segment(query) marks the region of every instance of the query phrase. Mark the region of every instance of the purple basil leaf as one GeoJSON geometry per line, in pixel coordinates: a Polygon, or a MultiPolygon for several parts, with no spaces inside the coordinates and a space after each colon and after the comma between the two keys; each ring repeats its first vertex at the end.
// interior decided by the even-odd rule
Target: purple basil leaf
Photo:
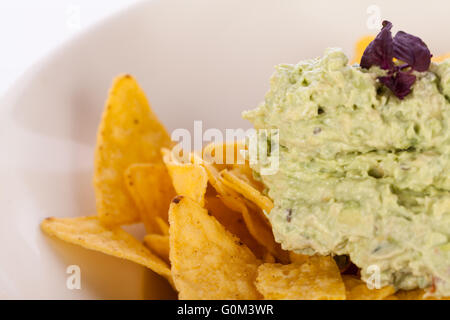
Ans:
{"type": "Polygon", "coordinates": [[[375,39],[369,44],[365,50],[361,59],[360,66],[367,69],[374,65],[378,66],[383,69],[387,70],[393,68],[393,58],[394,54],[393,49],[393,40],[391,32],[392,24],[388,21],[383,21],[383,27],[375,39]]]}
{"type": "Polygon", "coordinates": [[[399,99],[403,99],[405,97],[411,92],[411,88],[414,83],[416,79],[416,76],[412,74],[403,72],[399,72],[395,75],[389,76],[379,77],[378,80],[391,90],[399,99]]]}
{"type": "Polygon", "coordinates": [[[394,48],[394,57],[408,64],[415,70],[422,72],[428,70],[431,60],[431,54],[427,46],[420,38],[404,32],[400,30],[395,36],[393,40],[394,48]]]}

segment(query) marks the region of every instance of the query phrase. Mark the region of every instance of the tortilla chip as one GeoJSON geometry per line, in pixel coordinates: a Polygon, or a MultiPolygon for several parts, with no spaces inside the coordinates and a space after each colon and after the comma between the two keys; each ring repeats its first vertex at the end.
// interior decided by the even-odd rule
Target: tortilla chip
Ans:
{"type": "Polygon", "coordinates": [[[161,148],[160,152],[164,163],[170,162],[174,161],[173,160],[171,149],[165,148],[161,148]]]}
{"type": "Polygon", "coordinates": [[[394,294],[396,290],[393,286],[386,286],[382,288],[378,289],[369,289],[366,283],[358,278],[354,276],[350,275],[342,275],[343,280],[346,288],[346,292],[347,300],[383,300],[389,297],[394,294]]]}
{"type": "Polygon", "coordinates": [[[301,263],[299,264],[306,262],[309,258],[310,256],[302,254],[298,254],[294,252],[290,251],[289,252],[289,258],[292,264],[293,263],[301,263]]]}
{"type": "Polygon", "coordinates": [[[128,190],[139,210],[141,219],[146,227],[147,233],[154,233],[160,231],[160,226],[156,220],[156,217],[168,222],[168,210],[172,198],[176,195],[168,172],[164,164],[132,164],[125,172],[125,179],[128,190]]]}
{"type": "Polygon", "coordinates": [[[201,165],[189,163],[183,164],[178,163],[171,161],[166,161],[166,166],[170,175],[172,182],[177,194],[188,197],[197,202],[202,206],[204,206],[204,199],[207,187],[208,178],[207,174],[205,170],[201,165]]]}
{"type": "Polygon", "coordinates": [[[357,41],[357,42],[355,46],[354,55],[354,57],[350,63],[351,64],[359,64],[366,48],[375,38],[375,36],[373,35],[367,35],[362,37],[357,41]]]}
{"type": "Polygon", "coordinates": [[[276,261],[274,256],[268,252],[267,251],[263,258],[263,262],[266,263],[275,263],[276,261]]]}
{"type": "Polygon", "coordinates": [[[450,59],[450,53],[446,53],[448,54],[439,55],[441,56],[432,57],[431,60],[434,62],[441,62],[447,59],[450,59]]]}
{"type": "Polygon", "coordinates": [[[256,205],[267,213],[271,211],[273,207],[273,203],[271,199],[261,194],[261,192],[250,185],[243,180],[239,178],[234,174],[229,171],[225,170],[220,173],[223,178],[222,182],[235,191],[250,201],[256,204],[256,205]]]}
{"type": "Polygon", "coordinates": [[[267,251],[277,258],[279,262],[285,263],[289,263],[289,254],[281,248],[280,244],[275,241],[273,233],[271,228],[261,217],[262,215],[252,210],[249,210],[244,203],[240,202],[240,209],[245,223],[250,233],[256,240],[259,243],[267,249],[267,251]]]}
{"type": "Polygon", "coordinates": [[[158,217],[156,217],[155,220],[157,225],[158,225],[160,233],[163,235],[169,235],[169,226],[167,222],[166,221],[168,220],[163,220],[162,218],[158,217]]]}
{"type": "MultiPolygon", "coordinates": [[[[205,169],[208,177],[208,181],[215,190],[219,194],[223,196],[228,196],[235,197],[239,198],[239,194],[230,188],[227,187],[222,183],[219,170],[215,164],[205,161],[197,154],[199,153],[194,152],[191,159],[193,163],[200,165],[205,169]]],[[[236,209],[236,207],[231,207],[231,209],[236,209]]]]}
{"type": "Polygon", "coordinates": [[[398,291],[395,295],[399,300],[424,300],[425,291],[422,289],[417,289],[413,290],[407,290],[409,291],[402,290],[398,291]]]}
{"type": "Polygon", "coordinates": [[[313,256],[304,263],[295,263],[287,265],[264,263],[258,269],[258,274],[256,284],[258,291],[263,294],[265,300],[345,300],[345,287],[338,268],[336,264],[332,258],[328,256],[313,256]]]}
{"type": "MultiPolygon", "coordinates": [[[[237,189],[238,188],[229,181],[220,176],[219,179],[218,177],[219,181],[223,185],[223,189],[226,190],[229,195],[232,195],[232,198],[237,199],[234,201],[244,202],[249,209],[251,209],[256,212],[259,212],[264,221],[270,226],[270,222],[267,216],[265,215],[263,210],[257,205],[253,202],[244,197],[244,196],[236,191],[237,189]]],[[[220,172],[223,173],[224,171],[220,172]]]]}
{"type": "Polygon", "coordinates": [[[123,176],[124,172],[133,163],[162,163],[162,158],[160,152],[160,148],[171,146],[170,136],[151,109],[144,93],[133,78],[128,75],[116,77],[110,92],[98,131],[97,144],[95,152],[94,173],[94,183],[96,198],[97,211],[102,222],[111,225],[117,225],[134,223],[140,220],[139,211],[127,189],[123,176]]]}
{"type": "Polygon", "coordinates": [[[170,264],[169,255],[169,236],[167,235],[151,234],[144,236],[144,244],[153,252],[169,264],[170,264]]]}
{"type": "Polygon", "coordinates": [[[278,243],[276,243],[270,226],[267,222],[266,218],[261,218],[263,214],[247,208],[243,198],[232,189],[224,184],[224,180],[220,178],[218,171],[213,166],[206,163],[204,165],[208,173],[209,180],[220,196],[219,197],[228,208],[235,212],[240,212],[247,228],[254,239],[281,262],[286,263],[288,262],[288,256],[287,252],[283,251],[278,243]]]}
{"type": "MultiPolygon", "coordinates": [[[[227,203],[231,209],[236,211],[239,210],[239,206],[233,205],[233,198],[241,199],[239,194],[231,188],[226,186],[223,182],[221,177],[220,170],[227,168],[232,172],[241,177],[245,181],[246,181],[256,188],[260,188],[263,189],[263,184],[254,180],[252,171],[247,162],[243,164],[222,165],[209,161],[203,159],[201,154],[194,152],[191,155],[191,162],[202,165],[205,169],[207,173],[209,182],[220,195],[230,197],[231,202],[227,203]]],[[[241,154],[240,151],[246,148],[242,141],[237,143],[217,144],[211,144],[203,149],[203,154],[207,153],[212,151],[206,151],[207,148],[212,146],[215,148],[227,150],[234,148],[236,154],[241,154]]],[[[246,204],[251,208],[257,208],[256,205],[244,198],[246,204]]]]}
{"type": "Polygon", "coordinates": [[[399,298],[395,295],[391,295],[387,297],[382,300],[399,300],[399,298]]]}
{"type": "Polygon", "coordinates": [[[220,199],[224,202],[225,205],[232,210],[237,212],[241,212],[241,203],[243,202],[250,208],[256,210],[259,208],[248,201],[231,188],[224,184],[224,180],[220,177],[220,173],[215,166],[207,163],[203,163],[202,165],[205,169],[208,175],[208,180],[211,185],[216,191],[220,195],[220,199]]]}
{"type": "Polygon", "coordinates": [[[229,232],[213,217],[208,215],[207,210],[203,208],[196,202],[187,197],[177,196],[172,202],[169,213],[170,229],[170,258],[175,286],[179,292],[179,299],[258,299],[259,295],[254,285],[257,269],[259,262],[249,249],[235,236],[229,232]]]}
{"type": "Polygon", "coordinates": [[[205,207],[208,211],[208,213],[217,219],[220,224],[224,226],[226,230],[227,230],[239,238],[252,252],[257,258],[262,259],[268,254],[267,250],[261,245],[257,242],[249,232],[243,219],[241,212],[234,211],[227,207],[220,198],[216,195],[210,195],[206,197],[206,203],[205,207]]]}
{"type": "Polygon", "coordinates": [[[254,177],[253,175],[253,171],[247,162],[246,164],[242,165],[235,165],[230,169],[228,169],[228,171],[254,188],[260,192],[261,192],[265,189],[264,185],[261,181],[257,181],[254,177]]]}
{"type": "MultiPolygon", "coordinates": [[[[220,174],[216,167],[213,165],[206,162],[201,162],[201,165],[205,168],[208,178],[208,180],[211,185],[217,192],[218,193],[222,195],[228,195],[229,193],[225,188],[222,182],[219,181],[220,174]]],[[[237,197],[237,193],[234,192],[234,193],[237,197]]],[[[197,157],[194,158],[198,159],[197,157]]]]}
{"type": "Polygon", "coordinates": [[[208,181],[212,187],[220,196],[220,198],[229,209],[236,212],[241,212],[240,202],[242,202],[242,199],[239,194],[230,188],[223,184],[222,179],[216,165],[203,160],[196,152],[195,152],[191,154],[191,159],[193,163],[200,165],[204,168],[206,172],[208,177],[208,181]]]}
{"type": "Polygon", "coordinates": [[[395,295],[399,300],[450,300],[450,297],[444,297],[438,298],[431,295],[427,295],[426,291],[423,289],[416,289],[414,290],[407,290],[409,291],[402,290],[398,291],[395,295]]]}
{"type": "Polygon", "coordinates": [[[245,141],[230,141],[222,143],[217,143],[213,142],[203,148],[202,153],[202,159],[206,162],[213,164],[219,169],[217,170],[222,170],[230,166],[237,165],[241,165],[245,164],[245,152],[246,148],[245,141]]]}
{"type": "Polygon", "coordinates": [[[97,216],[86,216],[88,217],[65,218],[46,218],[41,224],[42,230],[47,234],[73,244],[79,245],[85,248],[101,252],[113,256],[135,262],[148,268],[172,282],[171,272],[167,264],[148,250],[145,246],[131,235],[123,230],[119,227],[108,228],[101,224],[97,216]]]}

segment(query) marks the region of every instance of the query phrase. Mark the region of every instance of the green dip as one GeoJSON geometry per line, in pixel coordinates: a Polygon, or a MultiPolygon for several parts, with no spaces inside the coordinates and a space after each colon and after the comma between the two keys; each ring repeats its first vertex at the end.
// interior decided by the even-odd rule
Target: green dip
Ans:
{"type": "MultiPolygon", "coordinates": [[[[284,249],[306,254],[347,254],[361,270],[362,279],[368,281],[373,271],[369,266],[374,265],[380,269],[381,286],[392,284],[399,289],[425,288],[432,286],[435,295],[450,296],[450,69],[450,60],[437,64],[432,63],[429,71],[415,74],[417,79],[410,94],[401,101],[375,79],[384,72],[376,67],[367,70],[348,65],[348,59],[340,49],[328,49],[322,58],[304,61],[294,65],[284,64],[277,66],[263,104],[253,110],[244,112],[243,117],[253,123],[256,129],[279,129],[279,170],[273,175],[259,175],[275,204],[269,215],[275,237],[284,249]]],[[[257,176],[264,164],[257,164],[252,166],[257,176]]]]}

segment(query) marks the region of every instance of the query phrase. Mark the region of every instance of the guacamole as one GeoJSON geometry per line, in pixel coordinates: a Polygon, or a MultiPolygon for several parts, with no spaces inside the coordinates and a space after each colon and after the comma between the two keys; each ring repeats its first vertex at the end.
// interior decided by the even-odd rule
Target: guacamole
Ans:
{"type": "MultiPolygon", "coordinates": [[[[284,249],[306,254],[347,254],[361,270],[361,278],[367,281],[372,274],[374,265],[380,269],[381,286],[392,284],[398,289],[431,288],[435,295],[450,296],[450,61],[432,65],[427,72],[414,72],[417,78],[410,94],[401,100],[380,84],[377,78],[385,72],[377,67],[363,69],[357,65],[350,66],[344,53],[338,49],[328,49],[322,58],[304,61],[294,65],[284,64],[277,66],[264,102],[256,109],[244,112],[243,117],[251,121],[256,129],[279,129],[279,168],[273,175],[260,175],[275,206],[268,215],[276,239],[284,249]]],[[[253,168],[257,176],[264,164],[254,164],[253,168]]]]}

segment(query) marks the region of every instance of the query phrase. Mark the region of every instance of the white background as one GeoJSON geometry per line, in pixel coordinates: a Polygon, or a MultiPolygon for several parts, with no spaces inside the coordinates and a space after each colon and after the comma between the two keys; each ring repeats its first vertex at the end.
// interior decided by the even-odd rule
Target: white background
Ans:
{"type": "Polygon", "coordinates": [[[105,17],[138,1],[139,0],[0,0],[0,95],[31,65],[40,61],[38,60],[61,43],[68,40],[79,32],[105,17]]]}

